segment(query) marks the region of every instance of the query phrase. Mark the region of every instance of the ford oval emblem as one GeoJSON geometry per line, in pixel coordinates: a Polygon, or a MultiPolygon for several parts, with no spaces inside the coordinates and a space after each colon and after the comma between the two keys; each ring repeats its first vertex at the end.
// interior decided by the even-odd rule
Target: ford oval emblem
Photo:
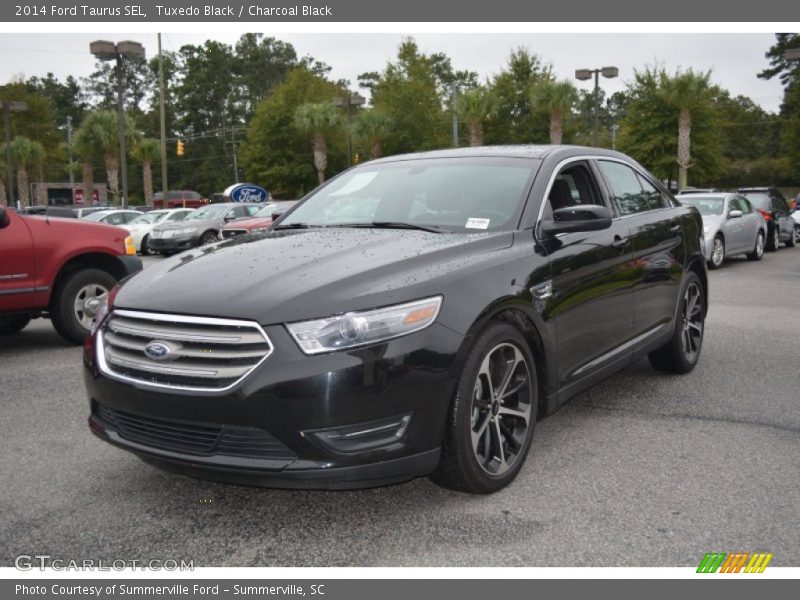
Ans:
{"type": "Polygon", "coordinates": [[[166,343],[154,340],[147,343],[144,349],[144,352],[147,357],[153,360],[165,360],[173,350],[166,343]]]}
{"type": "Polygon", "coordinates": [[[268,199],[268,194],[267,190],[259,186],[251,184],[239,184],[229,187],[225,192],[227,196],[229,196],[231,202],[252,202],[257,203],[266,202],[268,199]]]}

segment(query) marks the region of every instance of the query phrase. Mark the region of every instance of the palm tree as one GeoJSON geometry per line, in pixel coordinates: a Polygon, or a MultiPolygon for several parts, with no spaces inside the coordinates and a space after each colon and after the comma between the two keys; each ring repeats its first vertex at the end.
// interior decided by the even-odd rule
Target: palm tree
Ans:
{"type": "Polygon", "coordinates": [[[456,104],[456,111],[458,115],[467,125],[469,132],[470,146],[474,147],[483,145],[483,122],[489,118],[493,108],[494,102],[493,97],[488,89],[482,87],[478,87],[466,91],[458,96],[456,104]]]}
{"type": "Polygon", "coordinates": [[[557,145],[562,143],[563,138],[564,124],[577,98],[576,87],[568,80],[545,79],[536,83],[531,87],[530,98],[534,108],[547,112],[550,117],[550,143],[557,145]]]}
{"type": "Polygon", "coordinates": [[[360,112],[353,125],[353,130],[355,137],[368,145],[370,149],[370,155],[371,159],[376,159],[382,156],[382,142],[389,134],[393,125],[393,121],[389,115],[378,109],[373,108],[360,112]]]}
{"type": "Polygon", "coordinates": [[[327,146],[326,137],[341,126],[341,117],[332,103],[307,103],[298,107],[295,113],[294,125],[303,135],[310,136],[313,144],[314,162],[320,185],[325,182],[325,171],[327,167],[327,146]]]}
{"type": "Polygon", "coordinates": [[[678,187],[681,191],[686,187],[688,170],[691,166],[691,134],[692,114],[699,109],[706,107],[712,102],[712,90],[710,84],[710,71],[705,73],[696,73],[690,68],[687,72],[677,72],[673,77],[662,72],[661,77],[660,95],[667,105],[678,111],[678,134],[677,161],[679,169],[678,178],[678,187]]]}
{"type": "MultiPolygon", "coordinates": [[[[103,153],[106,171],[109,193],[113,195],[115,199],[119,199],[119,138],[118,115],[115,111],[101,110],[90,113],[81,124],[80,129],[85,129],[87,137],[94,142],[96,148],[103,153]]],[[[125,127],[126,143],[129,148],[135,145],[137,136],[133,119],[126,114],[125,119],[125,127]]]]}
{"type": "Polygon", "coordinates": [[[29,174],[28,176],[28,167],[43,159],[44,152],[44,148],[39,142],[35,142],[23,136],[17,136],[12,141],[10,145],[12,160],[13,164],[17,166],[17,182],[18,198],[22,206],[31,206],[29,174]]]}
{"type": "Polygon", "coordinates": [[[95,147],[91,132],[88,128],[81,126],[77,130],[73,139],[73,148],[81,166],[84,203],[91,204],[94,193],[94,167],[95,147]]]}
{"type": "Polygon", "coordinates": [[[132,157],[142,165],[145,202],[147,206],[153,206],[153,182],[151,165],[161,159],[161,149],[159,140],[148,138],[144,138],[139,140],[137,144],[133,146],[131,153],[132,157]]]}

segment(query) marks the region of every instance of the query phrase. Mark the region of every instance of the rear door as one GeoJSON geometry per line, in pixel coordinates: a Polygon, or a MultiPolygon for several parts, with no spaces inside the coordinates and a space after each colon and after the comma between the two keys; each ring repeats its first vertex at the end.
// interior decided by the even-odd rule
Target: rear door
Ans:
{"type": "MultiPolygon", "coordinates": [[[[631,262],[632,254],[627,223],[618,217],[607,230],[560,234],[543,242],[549,256],[552,278],[550,313],[555,325],[557,350],[558,379],[563,387],[613,364],[627,360],[629,356],[625,344],[631,337],[633,307],[631,262]]],[[[551,220],[553,209],[584,204],[599,204],[612,208],[603,187],[599,185],[596,170],[590,161],[578,160],[562,167],[551,184],[542,218],[551,220]]]]}
{"type": "Polygon", "coordinates": [[[0,312],[29,308],[30,294],[34,292],[35,272],[35,262],[33,238],[24,218],[9,210],[9,224],[0,230],[0,312]]]}
{"type": "Polygon", "coordinates": [[[646,343],[650,337],[658,336],[673,320],[685,262],[683,232],[681,221],[681,208],[644,173],[623,162],[601,159],[597,162],[611,191],[612,197],[630,231],[632,245],[634,274],[633,313],[633,333],[638,343],[646,343]]]}
{"type": "Polygon", "coordinates": [[[775,219],[779,226],[782,241],[785,241],[790,235],[794,235],[794,223],[788,205],[782,195],[776,190],[770,194],[771,202],[775,217],[775,219]]]}

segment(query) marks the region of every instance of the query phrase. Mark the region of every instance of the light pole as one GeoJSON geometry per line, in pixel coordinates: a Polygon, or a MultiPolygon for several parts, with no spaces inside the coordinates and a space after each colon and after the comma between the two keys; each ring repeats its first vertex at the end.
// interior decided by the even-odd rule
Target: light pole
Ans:
{"type": "Polygon", "coordinates": [[[593,146],[598,146],[599,114],[599,75],[601,74],[606,78],[614,78],[618,76],[619,71],[617,67],[613,66],[609,66],[598,69],[577,69],[575,72],[576,79],[584,81],[591,79],[594,75],[594,89],[593,93],[594,97],[593,106],[593,146]]]}
{"type": "Polygon", "coordinates": [[[128,204],[127,163],[126,137],[123,98],[123,58],[129,59],[136,58],[145,59],[145,49],[140,43],[132,41],[123,41],[116,44],[108,41],[100,40],[90,43],[90,51],[97,59],[105,61],[116,60],[116,68],[118,95],[118,113],[120,177],[122,186],[121,208],[126,209],[128,204]]]}
{"type": "MultiPolygon", "coordinates": [[[[11,112],[21,112],[27,110],[27,104],[19,101],[11,101],[3,100],[2,105],[4,120],[6,155],[7,168],[8,194],[9,205],[14,205],[14,195],[13,170],[11,148],[10,115],[11,112]]],[[[16,203],[17,210],[21,209],[20,203],[16,203]]]]}
{"type": "Polygon", "coordinates": [[[347,108],[348,130],[348,169],[352,163],[352,133],[351,129],[352,119],[352,107],[362,106],[366,101],[366,99],[357,93],[354,95],[348,92],[347,97],[335,97],[332,102],[334,106],[347,108]]]}

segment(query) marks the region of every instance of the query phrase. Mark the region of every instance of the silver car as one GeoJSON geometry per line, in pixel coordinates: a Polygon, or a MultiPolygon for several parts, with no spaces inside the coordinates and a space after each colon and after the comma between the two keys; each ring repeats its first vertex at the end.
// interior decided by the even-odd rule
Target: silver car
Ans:
{"type": "Polygon", "coordinates": [[[721,267],[728,256],[744,254],[751,260],[760,260],[763,256],[767,231],[767,224],[761,214],[752,207],[748,200],[741,195],[733,193],[709,193],[705,194],[678,195],[677,198],[682,204],[692,206],[698,209],[702,217],[704,225],[704,253],[710,267],[714,269],[721,267]]]}

